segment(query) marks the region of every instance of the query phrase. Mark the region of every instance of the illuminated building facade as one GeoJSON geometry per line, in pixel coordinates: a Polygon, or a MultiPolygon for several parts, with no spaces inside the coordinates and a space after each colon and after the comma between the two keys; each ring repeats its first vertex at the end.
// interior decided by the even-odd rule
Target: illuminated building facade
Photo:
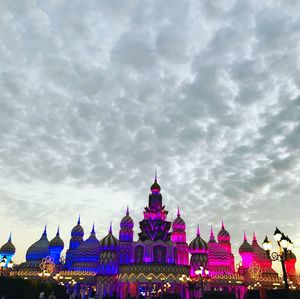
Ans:
{"type": "MultiPolygon", "coordinates": [[[[46,226],[40,239],[28,248],[26,255],[26,261],[15,268],[11,274],[29,278],[41,277],[41,264],[48,269],[52,277],[60,283],[68,286],[69,291],[82,295],[95,292],[100,297],[111,296],[115,293],[122,299],[128,296],[135,297],[141,294],[151,297],[158,297],[163,293],[177,293],[183,298],[189,298],[192,289],[197,290],[198,294],[193,293],[192,296],[199,296],[199,269],[209,270],[209,273],[202,272],[201,279],[205,290],[226,290],[234,292],[237,298],[242,299],[249,286],[254,286],[259,282],[263,288],[272,288],[276,285],[280,287],[282,283],[278,275],[272,268],[272,263],[266,252],[260,247],[254,233],[252,243],[248,243],[246,234],[239,251],[242,261],[236,268],[229,235],[222,220],[221,226],[216,239],[212,227],[208,242],[202,238],[198,225],[195,238],[188,244],[186,238],[186,226],[178,207],[176,219],[172,222],[167,219],[168,212],[162,202],[161,188],[156,176],[149,195],[148,204],[143,211],[143,218],[139,223],[138,239],[134,241],[134,221],[130,216],[128,208],[120,223],[118,239],[113,235],[111,224],[106,236],[98,241],[94,224],[88,237],[84,239],[84,230],[79,219],[71,232],[71,236],[65,259],[60,256],[64,246],[58,228],[56,236],[48,242],[46,226]]],[[[295,255],[291,254],[285,265],[290,278],[296,280],[295,255]]],[[[15,251],[10,238],[8,242],[0,248],[0,254],[6,254],[11,259],[15,251]]]]}

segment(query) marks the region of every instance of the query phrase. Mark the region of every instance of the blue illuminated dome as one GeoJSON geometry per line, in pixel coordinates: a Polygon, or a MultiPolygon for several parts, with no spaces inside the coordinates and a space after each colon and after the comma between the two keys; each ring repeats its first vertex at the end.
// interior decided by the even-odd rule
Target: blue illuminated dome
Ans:
{"type": "Polygon", "coordinates": [[[83,238],[84,234],[84,231],[81,225],[80,224],[80,217],[79,215],[78,221],[76,226],[74,226],[71,232],[71,238],[75,237],[79,237],[83,238]]]}
{"type": "Polygon", "coordinates": [[[11,255],[11,256],[15,254],[15,247],[12,242],[11,237],[11,233],[8,240],[0,249],[0,255],[4,256],[5,255],[11,255]]]}
{"type": "Polygon", "coordinates": [[[73,261],[76,268],[80,265],[77,263],[85,263],[87,264],[92,263],[95,267],[99,260],[100,252],[100,245],[99,241],[96,237],[96,236],[94,228],[94,224],[90,235],[88,239],[87,239],[81,244],[79,246],[75,251],[74,255],[74,259],[73,261]]]}
{"type": "Polygon", "coordinates": [[[60,237],[59,230],[59,228],[58,228],[56,236],[50,241],[49,246],[50,252],[52,248],[53,249],[56,249],[63,250],[64,246],[64,242],[63,241],[60,237]]]}
{"type": "Polygon", "coordinates": [[[114,251],[118,250],[119,244],[119,243],[118,239],[113,236],[112,231],[112,227],[110,224],[110,227],[108,235],[101,240],[100,241],[100,246],[101,250],[107,250],[114,251]]]}
{"type": "Polygon", "coordinates": [[[40,239],[29,247],[26,254],[26,259],[27,261],[31,261],[40,260],[50,255],[49,246],[49,242],[47,238],[47,234],[46,227],[45,227],[44,231],[40,239]]]}

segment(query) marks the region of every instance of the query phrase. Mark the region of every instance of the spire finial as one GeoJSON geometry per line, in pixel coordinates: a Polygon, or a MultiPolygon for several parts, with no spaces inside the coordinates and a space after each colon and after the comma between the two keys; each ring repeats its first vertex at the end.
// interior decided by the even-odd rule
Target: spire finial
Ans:
{"type": "Polygon", "coordinates": [[[93,224],[91,234],[95,234],[95,226],[93,221],[93,224]]]}
{"type": "Polygon", "coordinates": [[[129,214],[129,205],[127,205],[126,215],[128,216],[129,214]]]}
{"type": "Polygon", "coordinates": [[[180,217],[180,209],[178,205],[177,216],[178,217],[180,217]]]}
{"type": "Polygon", "coordinates": [[[213,227],[211,225],[210,234],[210,239],[214,239],[213,227]]]}
{"type": "Polygon", "coordinates": [[[257,233],[253,232],[253,241],[257,241],[256,234],[257,233]]]}
{"type": "Polygon", "coordinates": [[[247,241],[247,237],[245,231],[244,232],[244,241],[247,241]]]}
{"type": "Polygon", "coordinates": [[[60,234],[59,224],[58,226],[56,236],[59,236],[60,234]]]}
{"type": "Polygon", "coordinates": [[[199,238],[200,234],[200,228],[198,223],[197,228],[197,235],[199,238]]]}
{"type": "Polygon", "coordinates": [[[9,237],[8,242],[11,242],[12,240],[12,233],[11,231],[9,237]]]}
{"type": "Polygon", "coordinates": [[[157,170],[155,170],[155,180],[154,180],[157,184],[157,170]]]}
{"type": "Polygon", "coordinates": [[[80,221],[81,221],[80,217],[80,213],[78,217],[77,225],[80,225],[80,221]]]}
{"type": "Polygon", "coordinates": [[[110,221],[109,233],[112,234],[112,222],[110,221]]]}
{"type": "Polygon", "coordinates": [[[43,235],[47,235],[47,224],[45,224],[43,235]]]}
{"type": "Polygon", "coordinates": [[[224,229],[225,228],[223,218],[222,221],[221,228],[224,229]]]}

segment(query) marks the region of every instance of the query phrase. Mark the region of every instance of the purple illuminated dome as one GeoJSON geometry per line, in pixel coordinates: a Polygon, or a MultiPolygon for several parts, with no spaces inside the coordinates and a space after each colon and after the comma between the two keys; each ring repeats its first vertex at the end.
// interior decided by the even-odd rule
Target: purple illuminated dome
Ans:
{"type": "Polygon", "coordinates": [[[160,193],[161,189],[160,185],[157,183],[157,175],[155,172],[155,178],[154,182],[151,187],[150,189],[153,194],[155,194],[160,193]]]}
{"type": "Polygon", "coordinates": [[[172,227],[174,231],[181,230],[185,230],[186,228],[185,222],[184,221],[181,217],[180,215],[180,211],[179,206],[177,211],[177,215],[176,219],[173,222],[172,227]]]}
{"type": "Polygon", "coordinates": [[[127,207],[126,215],[123,217],[120,223],[120,228],[123,229],[129,229],[129,230],[133,229],[134,225],[133,219],[130,217],[129,212],[129,208],[127,207]]]}

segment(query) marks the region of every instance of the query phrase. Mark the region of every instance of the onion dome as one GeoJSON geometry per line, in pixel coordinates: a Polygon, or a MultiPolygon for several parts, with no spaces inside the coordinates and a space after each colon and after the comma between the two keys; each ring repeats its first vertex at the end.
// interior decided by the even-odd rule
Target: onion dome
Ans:
{"type": "Polygon", "coordinates": [[[127,205],[127,209],[126,214],[121,221],[120,226],[121,229],[125,229],[132,230],[134,226],[134,224],[133,220],[129,215],[129,209],[127,205]]]}
{"type": "Polygon", "coordinates": [[[244,233],[244,240],[240,247],[239,248],[239,253],[243,253],[250,252],[252,253],[254,250],[252,246],[247,242],[247,238],[245,232],[244,233]]]}
{"type": "Polygon", "coordinates": [[[110,227],[108,235],[101,240],[100,241],[100,246],[101,250],[106,251],[114,251],[118,250],[119,243],[118,239],[113,236],[112,231],[112,226],[110,223],[110,227]]]}
{"type": "Polygon", "coordinates": [[[49,248],[49,242],[47,238],[47,236],[46,225],[43,233],[40,239],[29,247],[26,254],[26,259],[27,261],[31,261],[40,260],[50,255],[49,248]]]}
{"type": "Polygon", "coordinates": [[[226,229],[225,231],[225,228],[223,220],[222,221],[221,230],[219,231],[218,236],[218,242],[224,243],[225,242],[230,242],[230,235],[226,229]]]}
{"type": "Polygon", "coordinates": [[[160,193],[161,188],[159,184],[157,182],[157,175],[155,171],[155,179],[153,184],[152,185],[150,189],[152,193],[160,193]]]}
{"type": "Polygon", "coordinates": [[[210,236],[210,240],[209,238],[208,244],[216,243],[216,241],[214,235],[212,226],[211,225],[210,236]]]}
{"type": "Polygon", "coordinates": [[[15,247],[12,242],[11,235],[11,233],[8,240],[0,249],[0,255],[14,255],[16,250],[15,247]]]}
{"type": "Polygon", "coordinates": [[[178,206],[177,217],[173,222],[172,227],[174,231],[179,230],[185,230],[186,228],[185,222],[184,221],[180,216],[180,211],[178,206]]]}
{"type": "Polygon", "coordinates": [[[99,259],[100,254],[100,250],[99,245],[100,245],[99,241],[96,237],[95,231],[94,226],[94,224],[90,235],[88,239],[87,239],[82,243],[79,246],[75,251],[74,256],[74,263],[86,262],[93,263],[97,263],[99,259]]]}
{"type": "Polygon", "coordinates": [[[80,217],[79,215],[78,221],[76,226],[74,226],[71,232],[71,236],[72,238],[75,237],[79,237],[83,238],[84,234],[84,231],[81,225],[80,224],[80,217]]]}
{"type": "Polygon", "coordinates": [[[62,239],[60,238],[59,227],[58,227],[56,235],[50,242],[49,244],[49,248],[50,250],[53,249],[58,249],[63,250],[64,246],[64,243],[62,239]]]}
{"type": "Polygon", "coordinates": [[[197,230],[197,234],[195,239],[191,241],[191,243],[189,245],[189,250],[191,254],[206,253],[208,248],[208,244],[200,237],[200,230],[198,225],[197,230]]]}

